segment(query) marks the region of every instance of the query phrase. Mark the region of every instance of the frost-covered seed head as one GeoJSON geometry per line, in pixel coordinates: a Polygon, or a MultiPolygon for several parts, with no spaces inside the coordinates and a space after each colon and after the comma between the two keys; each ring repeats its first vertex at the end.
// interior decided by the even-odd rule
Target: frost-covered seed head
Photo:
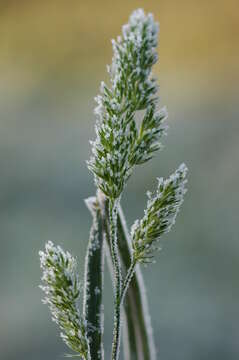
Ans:
{"type": "Polygon", "coordinates": [[[153,252],[158,249],[157,244],[163,234],[169,232],[174,223],[179,210],[184,198],[186,191],[185,186],[187,182],[186,178],[187,168],[183,163],[176,171],[176,172],[167,179],[159,178],[158,181],[158,185],[155,196],[149,192],[147,194],[148,198],[147,207],[144,216],[140,221],[136,220],[131,229],[133,252],[133,257],[135,261],[145,263],[150,262],[153,256],[153,252]]]}
{"type": "Polygon", "coordinates": [[[86,338],[85,325],[78,308],[78,304],[80,291],[80,286],[77,274],[76,273],[76,261],[69,252],[64,252],[60,246],[55,246],[50,240],[45,247],[45,251],[39,251],[41,267],[43,272],[42,280],[44,284],[39,287],[45,292],[45,297],[42,301],[49,306],[52,316],[52,320],[57,323],[62,331],[61,336],[66,345],[80,355],[83,359],[87,359],[88,347],[88,342],[86,338]]]}
{"type": "Polygon", "coordinates": [[[158,111],[157,83],[151,74],[152,67],[157,60],[157,53],[158,25],[154,20],[152,14],[145,14],[141,8],[132,13],[129,19],[129,23],[122,27],[122,36],[112,41],[113,49],[112,65],[108,68],[110,75],[111,87],[102,82],[100,88],[100,94],[96,98],[97,106],[95,110],[97,116],[96,129],[96,138],[92,145],[92,156],[87,166],[94,174],[96,186],[107,196],[112,199],[118,198],[123,190],[127,180],[131,174],[133,167],[149,160],[155,151],[161,148],[159,141],[165,131],[164,121],[167,116],[166,109],[158,111]],[[145,114],[140,127],[136,127],[135,116],[138,110],[144,110],[145,114]]]}

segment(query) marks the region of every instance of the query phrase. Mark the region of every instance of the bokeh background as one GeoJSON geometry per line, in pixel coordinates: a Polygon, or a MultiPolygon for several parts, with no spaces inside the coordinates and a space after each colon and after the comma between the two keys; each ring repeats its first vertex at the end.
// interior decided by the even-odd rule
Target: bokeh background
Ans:
{"type": "MultiPolygon", "coordinates": [[[[129,224],[142,215],[146,200],[145,191],[154,187],[156,176],[168,176],[183,160],[190,169],[187,197],[174,230],[165,237],[163,249],[156,264],[144,270],[153,324],[160,360],[235,360],[239,358],[239,256],[238,221],[239,197],[238,185],[239,171],[239,138],[238,107],[239,53],[238,42],[239,6],[237,0],[153,0],[138,1],[28,0],[0,0],[0,245],[0,358],[4,360],[61,359],[67,349],[61,342],[57,329],[50,319],[48,309],[41,304],[40,275],[38,252],[43,246],[49,238],[78,256],[79,272],[83,276],[84,259],[91,219],[82,199],[95,193],[92,175],[88,172],[85,162],[90,153],[89,139],[94,138],[94,97],[97,93],[100,81],[107,78],[105,65],[111,62],[111,39],[119,34],[121,25],[126,22],[131,11],[137,7],[153,12],[161,24],[160,47],[160,65],[154,68],[160,82],[161,104],[168,107],[170,132],[164,140],[165,148],[152,162],[137,170],[130,180],[122,201],[129,224]]],[[[105,287],[106,324],[105,329],[106,359],[109,359],[112,322],[112,294],[109,276],[106,274],[105,287]]]]}

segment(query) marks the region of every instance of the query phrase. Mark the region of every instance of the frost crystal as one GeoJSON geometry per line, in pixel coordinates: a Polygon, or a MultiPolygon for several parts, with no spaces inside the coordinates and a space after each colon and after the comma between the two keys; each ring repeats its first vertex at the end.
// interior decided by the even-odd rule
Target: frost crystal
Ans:
{"type": "Polygon", "coordinates": [[[154,20],[152,14],[146,15],[142,9],[138,9],[130,16],[129,23],[122,27],[122,36],[112,41],[113,47],[113,54],[112,65],[108,68],[110,75],[111,87],[102,82],[100,88],[100,95],[96,97],[97,106],[94,112],[97,116],[96,131],[96,140],[92,143],[92,156],[88,164],[89,169],[94,173],[96,185],[111,199],[117,199],[123,190],[126,182],[131,174],[133,166],[144,163],[150,159],[153,153],[161,147],[159,140],[165,132],[165,127],[163,123],[167,115],[165,109],[158,111],[157,104],[157,86],[156,81],[151,74],[152,67],[158,59],[156,51],[158,34],[158,25],[154,20]],[[140,128],[136,127],[135,116],[138,110],[146,110],[140,128]]]}
{"type": "Polygon", "coordinates": [[[45,252],[41,251],[39,252],[41,265],[43,272],[42,280],[44,284],[39,287],[45,292],[45,297],[42,301],[49,306],[52,316],[53,321],[57,323],[62,331],[60,335],[69,348],[78,353],[85,359],[87,358],[88,347],[88,343],[86,338],[84,322],[79,312],[78,305],[80,286],[78,278],[76,274],[76,261],[69,252],[64,252],[58,245],[56,248],[50,240],[45,247],[45,252]]]}
{"type": "Polygon", "coordinates": [[[169,232],[174,223],[179,210],[184,198],[186,191],[185,186],[187,181],[186,179],[187,169],[183,163],[175,173],[165,180],[159,177],[157,190],[155,196],[148,192],[148,202],[144,217],[139,221],[137,219],[131,229],[131,233],[133,245],[133,256],[136,262],[143,262],[145,263],[150,262],[153,253],[157,248],[155,245],[160,239],[163,234],[169,232]]]}

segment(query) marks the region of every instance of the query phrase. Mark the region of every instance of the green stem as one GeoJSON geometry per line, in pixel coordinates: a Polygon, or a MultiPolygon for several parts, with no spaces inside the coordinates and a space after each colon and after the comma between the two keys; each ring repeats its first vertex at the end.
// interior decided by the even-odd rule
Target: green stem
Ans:
{"type": "MultiPolygon", "coordinates": [[[[123,308],[124,312],[123,333],[124,356],[125,360],[156,360],[156,349],[151,324],[147,298],[143,277],[140,268],[136,266],[136,268],[124,299],[123,308]]],[[[122,269],[122,273],[126,276],[131,263],[131,242],[124,214],[122,209],[119,205],[118,210],[118,221],[117,225],[118,231],[118,246],[122,269]]],[[[113,272],[111,259],[112,257],[110,242],[109,220],[107,216],[109,205],[103,194],[98,192],[98,198],[101,198],[100,203],[103,215],[104,221],[103,225],[106,236],[106,241],[107,261],[111,272],[113,272]]]]}
{"type": "Polygon", "coordinates": [[[137,260],[133,259],[124,281],[121,294],[121,298],[120,303],[123,304],[125,297],[126,294],[135,271],[136,261],[137,260]]]}
{"type": "Polygon", "coordinates": [[[112,354],[112,360],[118,360],[119,357],[120,339],[121,311],[121,287],[122,281],[121,276],[120,261],[118,252],[117,233],[117,212],[118,202],[111,200],[109,204],[109,212],[110,234],[111,249],[114,271],[114,284],[115,288],[114,305],[114,329],[113,333],[112,354]]]}

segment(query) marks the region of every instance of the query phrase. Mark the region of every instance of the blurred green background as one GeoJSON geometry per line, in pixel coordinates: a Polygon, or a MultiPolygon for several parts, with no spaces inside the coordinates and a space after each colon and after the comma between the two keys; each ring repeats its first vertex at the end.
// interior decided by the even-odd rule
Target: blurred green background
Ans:
{"type": "MultiPolygon", "coordinates": [[[[187,197],[175,227],[165,239],[157,264],[144,269],[153,326],[160,360],[235,360],[239,358],[239,259],[238,222],[239,135],[238,108],[239,52],[238,43],[239,5],[237,0],[180,0],[111,1],[53,0],[0,0],[0,7],[0,190],[0,358],[4,360],[61,359],[67,349],[61,342],[56,326],[51,322],[48,309],[41,304],[40,275],[38,252],[49,238],[78,256],[80,273],[83,278],[84,258],[91,218],[82,200],[95,192],[92,176],[88,171],[85,162],[90,156],[89,139],[94,138],[94,99],[101,79],[107,80],[105,65],[111,62],[112,53],[110,39],[118,35],[122,24],[126,22],[131,11],[137,7],[153,12],[161,27],[160,44],[160,65],[154,68],[160,82],[161,104],[168,107],[170,131],[164,140],[165,148],[153,161],[137,170],[130,180],[122,201],[129,224],[142,215],[146,200],[145,191],[154,187],[156,176],[168,176],[183,160],[190,169],[187,197]]],[[[109,359],[112,322],[112,293],[108,274],[105,283],[106,290],[105,303],[106,323],[105,327],[106,359],[109,359]]]]}

